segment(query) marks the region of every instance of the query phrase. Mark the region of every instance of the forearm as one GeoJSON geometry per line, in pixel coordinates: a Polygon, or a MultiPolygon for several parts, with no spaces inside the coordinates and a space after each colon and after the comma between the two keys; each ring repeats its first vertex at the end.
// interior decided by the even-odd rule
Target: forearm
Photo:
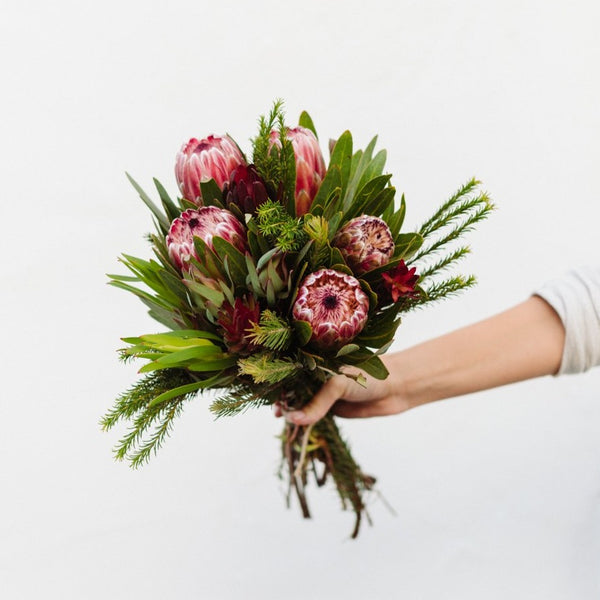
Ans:
{"type": "Polygon", "coordinates": [[[491,388],[535,377],[556,373],[560,367],[565,335],[564,328],[560,319],[553,309],[541,298],[534,296],[513,308],[478,323],[471,325],[397,353],[386,356],[384,360],[392,375],[388,380],[391,394],[402,396],[404,402],[411,406],[491,388]]]}

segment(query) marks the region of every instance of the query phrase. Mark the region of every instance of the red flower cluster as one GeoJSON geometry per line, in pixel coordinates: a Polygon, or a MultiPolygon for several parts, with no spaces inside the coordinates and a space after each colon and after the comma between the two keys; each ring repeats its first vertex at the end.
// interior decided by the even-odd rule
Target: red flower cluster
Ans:
{"type": "Polygon", "coordinates": [[[260,314],[260,308],[253,295],[246,298],[236,298],[235,303],[233,306],[228,302],[224,302],[219,312],[217,321],[223,331],[223,338],[230,352],[243,353],[244,349],[252,350],[252,343],[247,340],[248,329],[254,324],[259,322],[260,314]]]}
{"type": "Polygon", "coordinates": [[[391,295],[393,301],[396,302],[402,297],[416,298],[421,294],[415,287],[419,279],[419,275],[417,275],[415,266],[409,270],[402,259],[399,264],[388,271],[382,274],[386,291],[391,295]]]}

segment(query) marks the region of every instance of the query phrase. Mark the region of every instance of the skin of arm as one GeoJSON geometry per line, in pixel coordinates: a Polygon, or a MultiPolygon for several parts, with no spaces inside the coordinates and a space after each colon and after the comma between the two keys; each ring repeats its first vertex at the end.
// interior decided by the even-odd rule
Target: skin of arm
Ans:
{"type": "MultiPolygon", "coordinates": [[[[328,412],[347,418],[381,416],[395,414],[426,403],[474,392],[545,375],[556,374],[560,367],[565,337],[564,327],[557,313],[541,297],[533,296],[526,301],[492,317],[396,353],[385,355],[382,359],[390,373],[387,379],[380,381],[367,376],[367,387],[363,388],[353,380],[342,375],[332,377],[301,411],[292,411],[285,415],[287,420],[297,425],[308,425],[316,422],[328,412]]],[[[276,407],[276,416],[282,416],[281,409],[276,407]]]]}

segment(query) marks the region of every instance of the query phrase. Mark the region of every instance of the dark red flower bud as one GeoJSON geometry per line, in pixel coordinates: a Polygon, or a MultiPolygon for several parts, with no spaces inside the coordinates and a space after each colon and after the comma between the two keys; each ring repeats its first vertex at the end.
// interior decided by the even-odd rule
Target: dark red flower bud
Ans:
{"type": "Polygon", "coordinates": [[[233,204],[237,205],[243,213],[255,215],[257,207],[269,199],[265,183],[258,173],[253,164],[248,166],[241,164],[232,173],[228,182],[225,183],[223,189],[223,197],[227,207],[233,204]]]}

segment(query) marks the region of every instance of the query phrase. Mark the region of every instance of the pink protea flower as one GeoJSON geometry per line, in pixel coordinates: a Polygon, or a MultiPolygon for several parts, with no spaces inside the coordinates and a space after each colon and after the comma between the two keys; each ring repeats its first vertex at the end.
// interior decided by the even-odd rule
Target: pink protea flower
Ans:
{"type": "Polygon", "coordinates": [[[342,227],[336,234],[332,242],[333,245],[339,248],[344,258],[355,274],[359,275],[388,263],[394,252],[395,247],[389,227],[382,218],[366,215],[362,215],[351,220],[342,227]]]}
{"type": "Polygon", "coordinates": [[[362,290],[358,281],[353,277],[331,269],[321,269],[307,276],[302,283],[292,310],[294,319],[309,323],[312,328],[312,336],[310,341],[314,346],[326,350],[335,350],[351,341],[363,328],[367,321],[369,306],[368,297],[362,290]]]}
{"type": "MultiPolygon", "coordinates": [[[[287,129],[287,138],[291,140],[295,156],[296,172],[295,202],[296,210],[296,216],[300,217],[307,213],[326,173],[326,166],[316,137],[309,129],[300,126],[287,129]]],[[[278,131],[271,131],[271,144],[281,148],[281,144],[278,131]]]]}
{"type": "Polygon", "coordinates": [[[244,157],[236,144],[230,137],[209,135],[206,139],[199,140],[192,138],[188,143],[183,145],[176,157],[175,173],[177,182],[182,195],[186,199],[192,202],[198,206],[202,206],[200,183],[213,179],[221,189],[237,166],[245,163],[244,157]]]}
{"type": "Polygon", "coordinates": [[[200,237],[210,249],[215,250],[212,241],[215,236],[223,238],[245,254],[247,247],[247,241],[245,229],[238,219],[229,211],[212,206],[188,209],[172,222],[166,241],[170,258],[181,270],[190,270],[190,256],[202,262],[202,258],[197,255],[193,237],[200,237]]]}

